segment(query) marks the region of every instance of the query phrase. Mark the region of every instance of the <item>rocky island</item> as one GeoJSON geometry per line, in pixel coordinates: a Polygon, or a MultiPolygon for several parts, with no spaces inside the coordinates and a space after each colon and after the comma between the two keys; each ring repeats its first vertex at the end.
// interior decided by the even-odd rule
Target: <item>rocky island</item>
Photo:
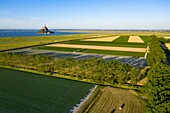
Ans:
{"type": "Polygon", "coordinates": [[[44,25],[44,26],[40,31],[39,29],[38,34],[51,34],[55,32],[51,31],[44,25]]]}

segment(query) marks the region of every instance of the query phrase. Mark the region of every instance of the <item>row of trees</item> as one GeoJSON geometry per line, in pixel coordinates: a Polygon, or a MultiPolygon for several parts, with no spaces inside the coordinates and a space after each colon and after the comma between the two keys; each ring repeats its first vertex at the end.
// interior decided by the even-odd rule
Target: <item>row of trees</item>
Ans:
{"type": "Polygon", "coordinates": [[[16,67],[28,69],[40,71],[46,72],[53,73],[54,69],[54,65],[53,67],[54,61],[54,57],[50,56],[34,55],[25,55],[21,54],[9,53],[2,53],[1,51],[0,56],[0,65],[5,66],[16,67]]]}
{"type": "Polygon", "coordinates": [[[137,68],[131,67],[129,64],[125,64],[115,60],[113,61],[104,61],[103,59],[99,58],[98,59],[94,58],[92,59],[83,60],[67,59],[57,59],[56,62],[55,66],[58,73],[61,74],[68,75],[73,77],[77,77],[81,79],[88,79],[92,80],[96,82],[100,82],[104,83],[105,82],[112,83],[121,84],[125,83],[130,80],[131,80],[132,78],[134,83],[136,81],[134,79],[138,79],[140,75],[140,70],[137,68]]]}
{"type": "Polygon", "coordinates": [[[145,90],[148,95],[149,99],[148,97],[147,107],[148,105],[148,111],[152,113],[169,113],[170,111],[170,67],[168,66],[162,65],[164,64],[160,64],[152,67],[148,73],[148,81],[146,85],[145,86],[145,90]]]}
{"type": "Polygon", "coordinates": [[[151,67],[148,73],[148,81],[144,88],[145,89],[145,93],[147,93],[148,97],[148,103],[147,101],[148,110],[149,112],[154,113],[169,113],[170,111],[170,74],[170,66],[165,65],[166,59],[167,61],[166,55],[163,49],[162,48],[161,42],[159,40],[156,36],[153,36],[153,38],[151,42],[149,54],[147,59],[148,63],[151,67]]]}
{"type": "Polygon", "coordinates": [[[154,35],[153,34],[152,38],[149,50],[149,53],[147,57],[147,61],[148,65],[153,66],[157,64],[164,63],[166,62],[167,58],[165,52],[162,48],[162,44],[159,40],[159,38],[154,35]]]}
{"type": "Polygon", "coordinates": [[[77,60],[69,58],[61,58],[53,59],[55,58],[50,56],[32,55],[26,55],[11,53],[0,53],[0,65],[5,66],[17,67],[35,70],[42,71],[48,73],[53,74],[53,72],[57,72],[59,74],[65,75],[67,76],[76,77],[80,79],[88,79],[95,82],[105,83],[123,84],[130,80],[135,84],[140,78],[140,69],[133,67],[132,68],[129,64],[125,64],[115,60],[116,61],[104,61],[103,59],[99,58],[95,58],[84,60],[77,60]]]}

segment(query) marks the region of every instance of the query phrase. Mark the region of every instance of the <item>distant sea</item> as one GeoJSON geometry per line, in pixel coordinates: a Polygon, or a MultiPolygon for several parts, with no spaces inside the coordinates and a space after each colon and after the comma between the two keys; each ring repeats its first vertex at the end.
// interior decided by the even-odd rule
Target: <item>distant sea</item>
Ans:
{"type": "Polygon", "coordinates": [[[0,30],[0,38],[5,37],[17,37],[32,36],[53,36],[62,35],[66,35],[81,34],[85,34],[82,32],[63,32],[59,30],[51,30],[55,32],[54,34],[40,34],[36,33],[40,30],[0,30]]]}

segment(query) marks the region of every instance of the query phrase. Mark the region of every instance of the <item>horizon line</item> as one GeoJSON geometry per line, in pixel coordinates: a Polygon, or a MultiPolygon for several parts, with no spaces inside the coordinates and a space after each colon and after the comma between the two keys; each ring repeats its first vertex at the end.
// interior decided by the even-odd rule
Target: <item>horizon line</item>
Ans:
{"type": "MultiPolygon", "coordinates": [[[[169,27],[169,29],[165,28],[160,28],[162,29],[156,28],[151,28],[153,29],[148,28],[142,29],[129,28],[125,29],[103,29],[97,28],[93,29],[89,28],[85,29],[77,28],[51,28],[51,30],[93,30],[93,31],[97,30],[101,31],[99,30],[103,31],[101,30],[108,31],[158,31],[162,30],[167,31],[165,30],[169,31],[170,29],[169,27]]],[[[0,30],[40,30],[37,28],[9,28],[11,29],[7,28],[0,28],[0,30]]]]}

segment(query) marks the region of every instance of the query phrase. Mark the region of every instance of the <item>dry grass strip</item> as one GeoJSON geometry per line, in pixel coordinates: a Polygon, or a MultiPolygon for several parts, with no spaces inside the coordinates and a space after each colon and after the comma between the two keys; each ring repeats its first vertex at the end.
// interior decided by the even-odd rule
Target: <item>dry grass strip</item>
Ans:
{"type": "Polygon", "coordinates": [[[170,39],[170,37],[165,37],[163,38],[170,39]]]}
{"type": "Polygon", "coordinates": [[[170,48],[170,43],[166,43],[166,46],[169,50],[170,48]]]}
{"type": "Polygon", "coordinates": [[[138,36],[130,36],[128,42],[137,43],[144,43],[144,41],[138,36]]]}
{"type": "Polygon", "coordinates": [[[118,47],[104,46],[100,46],[86,45],[81,45],[67,44],[51,44],[46,46],[59,47],[73,48],[77,48],[90,49],[105,50],[109,50],[122,51],[137,52],[146,52],[146,48],[137,48],[123,47],[118,47]]]}

